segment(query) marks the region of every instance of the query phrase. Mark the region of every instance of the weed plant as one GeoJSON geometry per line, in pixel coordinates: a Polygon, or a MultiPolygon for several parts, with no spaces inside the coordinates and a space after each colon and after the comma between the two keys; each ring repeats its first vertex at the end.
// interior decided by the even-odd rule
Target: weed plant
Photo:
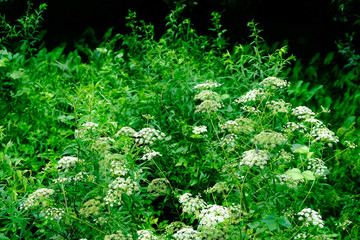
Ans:
{"type": "Polygon", "coordinates": [[[357,207],[355,201],[348,201],[341,212],[330,203],[337,200],[336,188],[327,183],[333,159],[355,148],[355,144],[349,140],[345,149],[335,149],[340,139],[320,118],[326,109],[316,113],[308,106],[289,104],[288,83],[285,78],[283,70],[294,57],[286,57],[286,47],[268,53],[256,23],[250,22],[251,35],[249,44],[236,46],[232,51],[228,50],[219,14],[212,14],[214,37],[198,36],[188,19],[181,19],[182,7],[177,7],[167,18],[167,32],[156,41],[153,26],[138,20],[135,12],[129,12],[128,25],[133,31],[128,35],[113,35],[109,30],[100,46],[94,50],[84,47],[80,50],[88,53],[88,61],[84,63],[77,50],[65,55],[63,46],[48,52],[45,48],[33,50],[31,57],[25,52],[2,45],[0,61],[1,75],[1,154],[0,188],[2,197],[0,212],[2,239],[252,239],[346,239],[358,237],[359,219],[350,209],[357,207]]]}

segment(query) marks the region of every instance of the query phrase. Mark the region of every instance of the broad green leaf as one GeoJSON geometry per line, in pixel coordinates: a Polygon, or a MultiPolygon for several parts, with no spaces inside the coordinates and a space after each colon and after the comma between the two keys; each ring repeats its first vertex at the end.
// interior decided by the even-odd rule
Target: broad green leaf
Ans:
{"type": "Polygon", "coordinates": [[[307,146],[299,144],[293,144],[291,150],[294,152],[301,153],[299,154],[304,154],[309,153],[309,148],[307,146]]]}
{"type": "Polygon", "coordinates": [[[315,180],[316,178],[312,171],[306,170],[308,171],[304,171],[302,174],[306,180],[315,180]]]}
{"type": "Polygon", "coordinates": [[[260,224],[260,222],[258,221],[255,222],[249,223],[248,222],[247,226],[252,229],[253,229],[257,228],[260,224]]]}
{"type": "Polygon", "coordinates": [[[291,169],[285,172],[286,175],[290,176],[293,180],[297,180],[302,179],[305,177],[302,175],[300,170],[296,168],[292,168],[294,169],[291,169]]]}
{"type": "Polygon", "coordinates": [[[291,227],[291,225],[290,221],[285,217],[287,216],[283,216],[279,218],[278,221],[279,224],[286,227],[291,227]]]}
{"type": "Polygon", "coordinates": [[[263,219],[261,221],[265,223],[271,232],[272,231],[278,229],[277,216],[274,214],[270,214],[263,219]]]}

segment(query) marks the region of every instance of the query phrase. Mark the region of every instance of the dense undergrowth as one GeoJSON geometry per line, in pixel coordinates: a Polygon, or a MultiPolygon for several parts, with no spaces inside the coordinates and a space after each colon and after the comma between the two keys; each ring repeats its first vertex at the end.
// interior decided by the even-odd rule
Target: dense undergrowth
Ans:
{"type": "Polygon", "coordinates": [[[359,239],[358,152],[358,136],[352,123],[335,130],[324,121],[329,114],[327,109],[307,105],[305,100],[296,96],[291,83],[285,80],[289,73],[286,69],[295,57],[287,57],[286,46],[272,51],[266,45],[255,22],[248,23],[251,30],[250,43],[236,46],[233,50],[228,50],[219,14],[212,14],[213,37],[197,35],[189,20],[181,17],[182,8],[177,8],[167,17],[167,32],[155,41],[153,27],[138,20],[133,12],[129,12],[128,25],[133,31],[128,35],[113,34],[110,30],[96,49],[89,49],[84,45],[66,55],[62,46],[51,51],[37,47],[36,38],[41,12],[46,8],[43,4],[38,11],[21,19],[27,23],[17,28],[2,23],[11,35],[4,36],[0,44],[1,110],[0,194],[0,235],[2,239],[259,239],[359,239]],[[12,46],[12,41],[21,38],[22,45],[12,46]],[[81,60],[85,52],[88,61],[81,60]]]}

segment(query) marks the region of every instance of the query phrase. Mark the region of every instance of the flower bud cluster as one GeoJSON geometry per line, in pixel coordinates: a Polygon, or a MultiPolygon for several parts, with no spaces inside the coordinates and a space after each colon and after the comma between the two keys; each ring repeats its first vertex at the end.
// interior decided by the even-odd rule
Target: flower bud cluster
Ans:
{"type": "Polygon", "coordinates": [[[308,166],[307,168],[312,171],[313,171],[315,176],[318,177],[324,177],[326,180],[326,174],[328,173],[328,169],[325,165],[324,161],[318,158],[312,158],[308,159],[308,166]]]}
{"type": "Polygon", "coordinates": [[[211,100],[220,101],[220,95],[218,93],[208,90],[204,90],[199,93],[200,94],[195,95],[194,99],[196,100],[200,100],[204,101],[207,100],[211,100]]]}
{"type": "Polygon", "coordinates": [[[220,141],[219,145],[222,147],[234,148],[236,146],[237,142],[238,136],[234,134],[227,134],[226,136],[220,139],[220,141]]]}
{"type": "Polygon", "coordinates": [[[219,125],[222,130],[223,131],[227,130],[228,131],[231,133],[239,134],[240,133],[245,133],[247,134],[253,131],[254,131],[254,127],[255,125],[254,121],[248,118],[241,117],[234,120],[230,120],[228,121],[224,124],[219,124],[219,125]]]}
{"type": "Polygon", "coordinates": [[[81,125],[79,129],[77,130],[75,130],[75,138],[83,139],[85,140],[87,139],[86,136],[90,131],[93,131],[97,129],[99,125],[99,124],[91,122],[87,122],[87,123],[81,125]]]}
{"type": "Polygon", "coordinates": [[[68,172],[70,169],[76,165],[76,163],[82,163],[83,161],[76,157],[68,156],[61,158],[58,162],[58,171],[68,172]]]}
{"type": "Polygon", "coordinates": [[[279,101],[270,100],[272,101],[266,103],[267,108],[269,108],[272,112],[274,115],[280,113],[289,113],[291,106],[291,104],[284,101],[284,100],[280,99],[279,101]]]}
{"type": "Polygon", "coordinates": [[[304,221],[304,225],[307,227],[311,226],[309,225],[311,224],[314,226],[318,226],[321,228],[325,227],[324,226],[324,222],[322,219],[321,215],[317,212],[309,208],[305,208],[307,209],[304,209],[297,214],[298,215],[301,217],[297,218],[301,221],[304,221]]]}
{"type": "Polygon", "coordinates": [[[310,118],[310,117],[315,115],[315,114],[312,110],[305,106],[298,106],[300,107],[293,108],[292,111],[292,115],[293,115],[299,118],[299,119],[303,119],[310,118]]]}
{"type": "Polygon", "coordinates": [[[254,136],[253,140],[254,144],[259,145],[267,149],[272,148],[274,148],[286,142],[288,140],[281,133],[272,131],[262,131],[262,132],[254,136]]]}
{"type": "Polygon", "coordinates": [[[266,165],[269,158],[268,151],[264,150],[250,150],[243,152],[242,157],[242,158],[240,161],[240,165],[245,165],[251,168],[251,167],[255,166],[254,165],[264,169],[264,165],[266,165]]]}
{"type": "Polygon", "coordinates": [[[153,151],[152,151],[151,152],[144,154],[141,159],[144,160],[150,161],[151,160],[155,157],[158,156],[162,156],[159,152],[153,151]]]}
{"type": "Polygon", "coordinates": [[[280,79],[275,77],[268,77],[259,83],[263,86],[267,88],[273,89],[282,88],[280,89],[285,88],[290,86],[290,83],[285,80],[280,79]]]}
{"type": "Polygon", "coordinates": [[[228,208],[222,206],[216,205],[208,205],[207,207],[202,210],[199,216],[200,220],[199,224],[199,228],[214,228],[220,223],[224,222],[225,220],[230,218],[230,214],[228,208]]]}
{"type": "Polygon", "coordinates": [[[115,204],[120,205],[121,203],[123,193],[124,194],[130,195],[137,191],[139,191],[139,185],[136,181],[129,177],[127,178],[118,177],[112,182],[108,185],[108,190],[107,195],[104,199],[105,202],[111,206],[115,204]]]}
{"type": "Polygon", "coordinates": [[[142,144],[147,144],[151,145],[154,144],[155,141],[162,140],[165,138],[165,134],[158,130],[151,128],[146,128],[142,129],[133,135],[136,138],[135,141],[136,142],[141,145],[142,144]]]}
{"type": "Polygon", "coordinates": [[[138,232],[137,230],[138,240],[155,240],[159,239],[150,231],[148,230],[139,230],[138,232]]]}
{"type": "Polygon", "coordinates": [[[306,181],[303,179],[299,179],[295,180],[286,174],[282,174],[277,176],[280,185],[285,185],[290,188],[295,188],[297,187],[299,183],[304,182],[306,181]]]}
{"type": "Polygon", "coordinates": [[[194,230],[191,228],[184,228],[176,232],[173,236],[176,240],[200,240],[200,238],[198,236],[198,231],[194,230]]]}
{"type": "Polygon", "coordinates": [[[209,113],[219,111],[217,110],[223,107],[223,104],[220,102],[213,100],[204,100],[200,105],[196,106],[195,113],[199,112],[204,113],[209,113]]]}
{"type": "Polygon", "coordinates": [[[222,85],[220,84],[219,84],[215,81],[208,80],[207,82],[206,80],[206,83],[196,85],[194,88],[197,89],[201,89],[201,90],[205,89],[209,89],[214,87],[218,87],[222,85]]]}
{"type": "Polygon", "coordinates": [[[52,207],[50,208],[48,208],[44,211],[42,211],[42,216],[43,214],[44,218],[52,220],[61,220],[64,214],[65,214],[64,210],[52,207]]]}
{"type": "Polygon", "coordinates": [[[266,98],[266,96],[262,88],[258,88],[260,89],[255,89],[251,90],[244,95],[243,95],[239,98],[234,101],[236,103],[244,103],[260,101],[266,98]]]}
{"type": "Polygon", "coordinates": [[[199,196],[193,197],[192,197],[191,193],[186,193],[182,195],[181,195],[179,199],[179,201],[183,209],[183,212],[190,214],[190,215],[195,214],[196,217],[198,217],[200,213],[201,209],[203,209],[206,205],[206,204],[199,196]]]}
{"type": "Polygon", "coordinates": [[[42,202],[43,204],[44,200],[49,199],[50,196],[53,195],[55,191],[52,189],[44,188],[40,188],[42,189],[37,189],[36,191],[29,195],[27,199],[20,205],[20,208],[27,210],[34,207],[39,206],[42,202]]]}
{"type": "Polygon", "coordinates": [[[199,134],[199,135],[205,132],[207,132],[207,127],[205,126],[196,126],[194,127],[192,132],[195,134],[199,134]]]}

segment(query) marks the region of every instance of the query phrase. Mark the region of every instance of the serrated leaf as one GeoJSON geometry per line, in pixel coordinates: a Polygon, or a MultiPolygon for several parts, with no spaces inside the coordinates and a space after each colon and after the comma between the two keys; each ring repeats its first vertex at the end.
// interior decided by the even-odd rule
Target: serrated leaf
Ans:
{"type": "Polygon", "coordinates": [[[302,154],[306,154],[309,153],[309,148],[307,146],[299,144],[293,144],[291,150],[294,152],[302,154]]]}
{"type": "Polygon", "coordinates": [[[279,218],[278,223],[283,226],[287,227],[291,227],[291,224],[289,220],[284,216],[283,216],[279,218]]]}
{"type": "Polygon", "coordinates": [[[292,178],[293,180],[297,180],[302,179],[305,177],[302,175],[300,170],[296,168],[292,168],[294,169],[291,169],[285,172],[285,174],[292,178]]]}
{"type": "Polygon", "coordinates": [[[247,226],[252,229],[253,229],[257,228],[260,224],[260,222],[258,221],[255,222],[249,223],[248,222],[247,226]]]}
{"type": "Polygon", "coordinates": [[[304,171],[302,174],[306,180],[315,180],[316,178],[312,171],[306,170],[308,171],[304,171]]]}

